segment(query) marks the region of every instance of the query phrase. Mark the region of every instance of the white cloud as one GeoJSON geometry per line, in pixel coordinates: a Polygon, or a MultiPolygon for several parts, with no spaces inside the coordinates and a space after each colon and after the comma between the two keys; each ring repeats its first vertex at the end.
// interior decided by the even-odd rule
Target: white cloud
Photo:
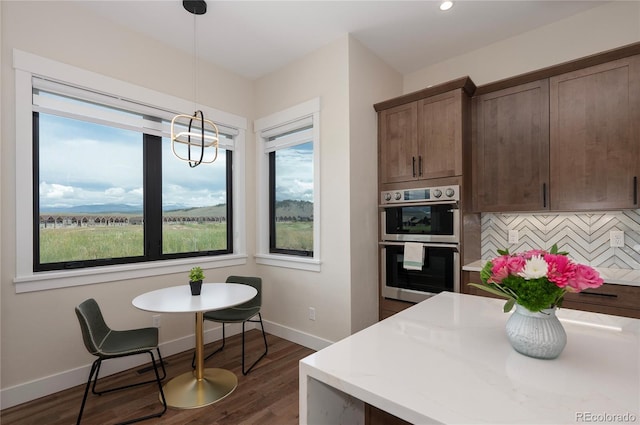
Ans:
{"type": "MultiPolygon", "coordinates": [[[[142,135],[135,132],[75,121],[53,116],[44,116],[41,120],[41,131],[39,172],[41,208],[104,204],[123,204],[143,206],[143,150],[142,135]]],[[[212,164],[203,164],[193,169],[186,163],[175,158],[171,152],[169,140],[163,138],[163,184],[165,204],[193,207],[213,205],[226,202],[225,150],[220,150],[217,161],[212,164]]]]}
{"type": "Polygon", "coordinates": [[[47,184],[46,182],[42,182],[39,187],[39,193],[41,198],[48,199],[57,200],[62,199],[66,197],[72,197],[74,193],[74,189],[73,187],[57,184],[47,184]]]}
{"type": "Polygon", "coordinates": [[[298,200],[313,201],[313,154],[311,150],[307,149],[298,149],[294,147],[291,148],[279,150],[277,154],[277,169],[276,198],[279,200],[291,199],[298,200]]]}

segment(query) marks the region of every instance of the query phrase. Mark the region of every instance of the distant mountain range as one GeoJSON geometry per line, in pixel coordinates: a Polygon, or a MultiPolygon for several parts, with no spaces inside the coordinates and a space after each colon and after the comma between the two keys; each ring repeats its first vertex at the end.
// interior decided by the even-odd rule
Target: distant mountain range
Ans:
{"type": "Polygon", "coordinates": [[[313,202],[294,200],[284,200],[282,201],[276,201],[276,217],[280,218],[283,217],[313,217],[313,202]]]}
{"type": "MultiPolygon", "coordinates": [[[[143,215],[142,206],[138,206],[123,204],[99,204],[97,205],[84,205],[72,207],[58,207],[42,208],[41,214],[112,214],[143,215]]],[[[276,202],[276,213],[277,217],[313,217],[313,203],[307,201],[285,200],[276,202]]],[[[165,215],[174,216],[226,216],[226,204],[220,204],[215,206],[194,208],[182,206],[174,206],[164,211],[165,215]]]]}
{"type": "Polygon", "coordinates": [[[136,206],[124,204],[99,204],[95,205],[84,205],[72,207],[45,207],[41,209],[42,214],[48,213],[67,214],[107,214],[105,213],[114,214],[142,214],[143,212],[142,206],[136,206]]]}

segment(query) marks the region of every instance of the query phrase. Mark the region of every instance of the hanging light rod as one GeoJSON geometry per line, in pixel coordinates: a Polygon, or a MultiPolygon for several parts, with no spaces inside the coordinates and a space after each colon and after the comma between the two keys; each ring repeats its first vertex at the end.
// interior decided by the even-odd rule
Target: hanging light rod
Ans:
{"type": "Polygon", "coordinates": [[[183,0],[183,7],[189,12],[196,15],[204,15],[207,11],[207,3],[203,0],[183,0]]]}

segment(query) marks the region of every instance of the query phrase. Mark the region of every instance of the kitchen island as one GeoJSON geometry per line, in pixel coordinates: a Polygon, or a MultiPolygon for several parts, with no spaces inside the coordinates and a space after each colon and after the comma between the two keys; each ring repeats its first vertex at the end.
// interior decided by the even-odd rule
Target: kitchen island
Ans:
{"type": "Polygon", "coordinates": [[[596,422],[640,423],[640,320],[566,309],[559,310],[558,314],[567,333],[567,345],[560,356],[553,360],[533,359],[517,353],[506,339],[505,326],[509,314],[502,313],[503,300],[455,293],[443,292],[305,358],[300,361],[300,424],[364,424],[365,403],[414,424],[438,423],[457,424],[568,424],[596,422]]]}

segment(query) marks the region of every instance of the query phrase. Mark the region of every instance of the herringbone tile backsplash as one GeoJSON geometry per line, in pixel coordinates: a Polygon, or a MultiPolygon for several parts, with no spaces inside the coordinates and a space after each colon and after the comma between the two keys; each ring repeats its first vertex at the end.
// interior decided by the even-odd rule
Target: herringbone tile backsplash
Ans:
{"type": "Polygon", "coordinates": [[[526,214],[483,214],[481,224],[481,251],[482,259],[491,259],[497,255],[497,249],[508,248],[510,252],[518,252],[533,249],[550,249],[555,242],[560,250],[569,252],[569,256],[576,261],[596,267],[627,269],[640,269],[640,209],[590,213],[562,213],[550,214],[546,213],[526,214]],[[616,248],[610,247],[610,234],[612,230],[624,231],[625,246],[616,248]],[[514,244],[508,244],[508,230],[518,230],[519,242],[514,244]]]}

